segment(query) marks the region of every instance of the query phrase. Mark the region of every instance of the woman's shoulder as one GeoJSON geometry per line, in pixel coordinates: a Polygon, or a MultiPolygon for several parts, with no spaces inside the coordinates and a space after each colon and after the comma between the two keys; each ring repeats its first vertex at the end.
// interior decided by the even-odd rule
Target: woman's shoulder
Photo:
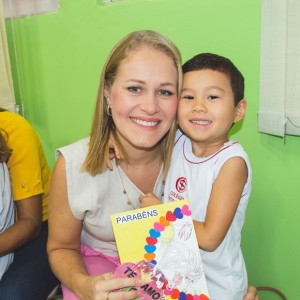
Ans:
{"type": "Polygon", "coordinates": [[[84,159],[87,153],[89,144],[89,137],[87,137],[79,140],[71,144],[64,146],[61,147],[56,150],[56,158],[57,158],[61,155],[63,155],[66,160],[69,158],[73,159],[74,158],[80,159],[80,160],[84,159]]]}

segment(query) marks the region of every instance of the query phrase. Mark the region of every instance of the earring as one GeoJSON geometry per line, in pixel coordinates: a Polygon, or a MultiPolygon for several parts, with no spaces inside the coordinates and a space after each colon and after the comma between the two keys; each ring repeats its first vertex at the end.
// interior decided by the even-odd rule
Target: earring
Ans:
{"type": "Polygon", "coordinates": [[[108,116],[112,116],[112,109],[110,104],[107,104],[106,111],[106,112],[108,116]]]}

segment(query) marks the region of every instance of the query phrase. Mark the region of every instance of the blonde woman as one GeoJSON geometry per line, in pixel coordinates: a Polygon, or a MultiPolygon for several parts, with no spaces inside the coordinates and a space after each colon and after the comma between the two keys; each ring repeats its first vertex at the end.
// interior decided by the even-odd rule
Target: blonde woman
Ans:
{"type": "Polygon", "coordinates": [[[160,197],[163,191],[163,183],[170,161],[176,126],[175,121],[178,93],[181,81],[181,60],[179,51],[171,41],[157,32],[149,31],[132,32],[121,40],[112,50],[104,66],[100,82],[98,98],[90,137],[58,150],[58,157],[53,173],[49,203],[49,227],[48,250],[50,263],[54,272],[63,284],[64,299],[108,299],[112,300],[123,299],[133,299],[139,296],[137,291],[115,291],[119,288],[138,285],[135,279],[108,279],[105,273],[113,271],[119,263],[118,253],[110,221],[110,214],[130,210],[139,207],[139,196],[150,191],[160,197]],[[113,172],[105,168],[110,134],[115,138],[124,158],[113,160],[113,172]]]}

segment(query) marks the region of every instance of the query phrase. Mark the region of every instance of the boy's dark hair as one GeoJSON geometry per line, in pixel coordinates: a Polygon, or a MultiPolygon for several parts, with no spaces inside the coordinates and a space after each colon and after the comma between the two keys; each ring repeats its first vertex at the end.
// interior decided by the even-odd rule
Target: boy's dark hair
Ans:
{"type": "Polygon", "coordinates": [[[204,69],[208,69],[221,72],[228,76],[230,81],[234,96],[234,101],[236,106],[244,97],[244,78],[240,71],[236,67],[230,60],[222,56],[216,54],[208,53],[202,53],[195,56],[183,64],[182,69],[184,74],[185,73],[204,69]]]}

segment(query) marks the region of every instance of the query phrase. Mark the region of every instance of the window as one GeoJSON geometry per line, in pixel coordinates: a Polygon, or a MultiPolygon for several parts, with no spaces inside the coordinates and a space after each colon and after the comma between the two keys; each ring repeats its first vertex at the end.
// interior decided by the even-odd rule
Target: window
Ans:
{"type": "Polygon", "coordinates": [[[0,107],[13,111],[15,110],[15,100],[11,72],[9,56],[6,34],[6,29],[4,20],[3,15],[2,5],[0,5],[0,79],[1,77],[0,84],[0,107]]]}
{"type": "Polygon", "coordinates": [[[259,132],[261,132],[283,137],[285,134],[300,135],[300,0],[262,0],[261,23],[261,33],[260,96],[258,119],[259,132]]]}
{"type": "MultiPolygon", "coordinates": [[[[13,19],[17,17],[21,17],[30,15],[34,15],[49,12],[57,11],[60,7],[59,0],[0,0],[3,4],[3,7],[0,2],[0,79],[0,106],[9,110],[14,111],[18,110],[18,106],[16,106],[11,71],[9,55],[7,43],[6,30],[4,18],[8,18],[13,19]]],[[[12,33],[14,37],[14,28],[12,25],[12,33]]],[[[22,109],[24,109],[24,106],[21,98],[22,109]]],[[[16,60],[17,70],[18,68],[18,63],[16,60]]],[[[15,42],[14,44],[14,50],[15,48],[15,42]]]]}
{"type": "Polygon", "coordinates": [[[5,18],[14,17],[21,17],[30,15],[34,15],[44,13],[56,11],[60,8],[60,4],[59,0],[2,0],[3,2],[4,16],[5,18]]]}

